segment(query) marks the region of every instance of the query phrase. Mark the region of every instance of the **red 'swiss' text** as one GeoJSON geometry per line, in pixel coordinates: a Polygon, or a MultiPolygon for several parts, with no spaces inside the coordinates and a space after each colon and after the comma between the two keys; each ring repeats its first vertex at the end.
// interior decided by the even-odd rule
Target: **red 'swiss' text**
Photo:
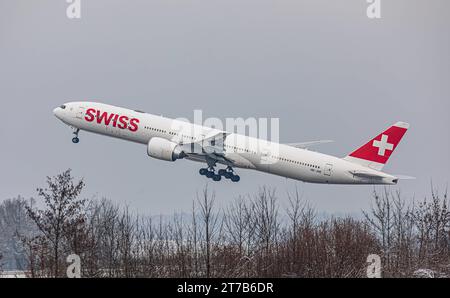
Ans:
{"type": "Polygon", "coordinates": [[[104,124],[108,126],[116,127],[122,129],[127,129],[133,132],[137,132],[138,128],[139,119],[135,118],[129,118],[129,117],[117,114],[105,112],[100,111],[93,108],[89,108],[86,112],[85,120],[89,122],[93,122],[96,118],[97,124],[104,124]]]}

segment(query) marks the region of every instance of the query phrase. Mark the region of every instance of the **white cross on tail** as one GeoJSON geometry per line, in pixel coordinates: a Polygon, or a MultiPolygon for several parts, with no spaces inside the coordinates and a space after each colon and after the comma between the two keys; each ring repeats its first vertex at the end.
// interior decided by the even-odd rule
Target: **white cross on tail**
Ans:
{"type": "Polygon", "coordinates": [[[394,146],[393,144],[389,143],[388,142],[388,135],[382,134],[381,140],[380,141],[374,140],[373,142],[373,146],[378,148],[378,155],[383,156],[385,155],[385,151],[387,150],[392,151],[394,146]]]}

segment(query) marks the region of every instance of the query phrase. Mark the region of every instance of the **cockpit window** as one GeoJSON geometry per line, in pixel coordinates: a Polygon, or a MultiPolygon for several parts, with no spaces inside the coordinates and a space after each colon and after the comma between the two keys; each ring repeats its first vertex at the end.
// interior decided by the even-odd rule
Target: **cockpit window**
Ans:
{"type": "Polygon", "coordinates": [[[65,109],[67,107],[65,105],[61,105],[60,107],[61,109],[65,109]]]}

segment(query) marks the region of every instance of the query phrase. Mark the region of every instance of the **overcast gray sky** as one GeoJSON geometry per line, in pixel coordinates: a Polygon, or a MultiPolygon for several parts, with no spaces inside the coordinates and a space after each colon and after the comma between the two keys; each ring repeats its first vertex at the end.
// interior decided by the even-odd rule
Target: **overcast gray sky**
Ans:
{"type": "MultiPolygon", "coordinates": [[[[446,0],[382,0],[382,19],[374,20],[366,18],[366,0],[141,0],[130,1],[108,0],[82,0],[82,19],[70,21],[66,16],[67,3],[63,0],[0,0],[0,90],[1,110],[0,201],[20,194],[26,197],[34,195],[36,187],[45,185],[45,175],[53,175],[71,167],[75,176],[86,178],[85,196],[105,196],[116,202],[127,203],[133,209],[152,214],[189,210],[196,191],[200,191],[208,180],[197,174],[201,164],[183,160],[171,163],[151,159],[146,154],[145,146],[87,133],[80,133],[81,141],[77,146],[71,143],[71,130],[53,116],[52,109],[64,102],[75,100],[94,100],[172,117],[193,118],[193,109],[202,109],[205,117],[279,117],[281,142],[296,142],[330,138],[337,142],[314,148],[325,153],[344,156],[397,120],[411,122],[411,128],[385,168],[385,172],[415,176],[417,180],[401,182],[391,190],[400,189],[406,197],[422,198],[429,193],[431,178],[442,191],[449,181],[450,17],[450,2],[446,0]]],[[[208,181],[221,205],[241,194],[253,193],[262,185],[275,187],[281,196],[297,186],[305,198],[322,211],[350,213],[369,206],[372,186],[336,186],[308,184],[253,171],[239,170],[241,183],[208,181]]]]}

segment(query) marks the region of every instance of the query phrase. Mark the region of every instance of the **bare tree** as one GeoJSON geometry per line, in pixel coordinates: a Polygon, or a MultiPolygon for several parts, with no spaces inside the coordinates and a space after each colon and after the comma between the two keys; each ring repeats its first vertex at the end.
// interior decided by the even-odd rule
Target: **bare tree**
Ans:
{"type": "MultiPolygon", "coordinates": [[[[413,216],[415,225],[417,229],[417,238],[419,243],[418,262],[419,266],[438,268],[441,263],[448,262],[450,235],[450,212],[448,211],[447,190],[444,194],[443,199],[432,187],[431,196],[431,201],[429,201],[425,198],[414,210],[413,216]]],[[[449,271],[447,265],[444,270],[449,271]]]]}
{"type": "Polygon", "coordinates": [[[244,198],[240,197],[228,207],[224,216],[224,221],[228,242],[232,251],[236,247],[236,255],[233,259],[237,260],[234,270],[233,275],[240,276],[244,276],[242,265],[245,264],[248,259],[246,247],[250,244],[248,242],[246,246],[246,240],[252,228],[251,226],[251,217],[247,209],[244,198]]]}
{"type": "Polygon", "coordinates": [[[286,265],[289,269],[287,276],[295,275],[295,273],[298,269],[300,259],[299,250],[299,240],[301,232],[301,228],[306,229],[312,226],[315,217],[314,210],[306,202],[302,201],[301,197],[297,188],[296,188],[294,193],[286,193],[289,201],[289,205],[286,209],[286,213],[289,219],[290,223],[289,227],[287,228],[285,241],[288,242],[287,245],[292,248],[288,251],[288,255],[283,260],[288,263],[286,265]]]}
{"type": "Polygon", "coordinates": [[[392,234],[393,226],[394,228],[393,208],[393,204],[390,193],[387,188],[384,188],[384,191],[381,195],[374,191],[373,194],[375,205],[376,206],[372,206],[370,214],[364,211],[363,210],[363,214],[366,220],[369,224],[377,233],[381,239],[381,247],[383,263],[386,271],[390,271],[391,265],[392,234]]]}
{"type": "Polygon", "coordinates": [[[197,277],[199,273],[198,254],[198,234],[197,217],[195,201],[193,199],[192,206],[192,221],[190,233],[192,238],[193,258],[194,266],[193,270],[194,272],[194,276],[197,277]]]}
{"type": "Polygon", "coordinates": [[[84,186],[83,180],[75,182],[70,169],[54,177],[47,177],[47,188],[38,188],[37,191],[39,197],[43,198],[46,209],[42,210],[35,209],[30,206],[26,207],[28,216],[35,222],[41,234],[34,240],[41,241],[47,241],[52,251],[51,259],[52,265],[52,273],[54,277],[58,277],[60,273],[61,258],[60,254],[64,239],[70,239],[73,235],[70,234],[76,226],[83,224],[85,220],[83,210],[85,200],[77,198],[84,186]]]}
{"type": "Polygon", "coordinates": [[[279,230],[278,213],[278,208],[276,202],[275,190],[264,187],[259,190],[253,201],[254,209],[253,223],[255,226],[259,244],[261,271],[262,276],[268,276],[270,271],[270,267],[274,265],[273,259],[271,259],[271,255],[277,244],[278,238],[277,238],[279,230]]]}
{"type": "MultiPolygon", "coordinates": [[[[300,197],[299,192],[287,193],[288,204],[283,213],[279,213],[277,197],[273,189],[262,187],[256,194],[238,198],[220,212],[216,210],[215,194],[210,192],[207,187],[193,200],[191,217],[176,213],[171,217],[159,215],[159,220],[152,217],[130,212],[127,206],[120,206],[106,199],[85,201],[77,199],[84,185],[82,180],[76,183],[68,170],[62,174],[48,179],[48,188],[38,190],[39,196],[43,198],[46,208],[40,211],[31,204],[22,204],[28,219],[38,229],[23,241],[23,252],[29,256],[30,276],[61,276],[62,256],[70,252],[78,253],[82,258],[83,276],[90,277],[280,277],[284,276],[303,277],[365,277],[368,254],[377,253],[382,256],[383,276],[412,276],[421,270],[428,270],[432,276],[443,276],[450,273],[450,216],[446,191],[443,197],[432,189],[431,198],[418,204],[406,202],[398,192],[392,193],[386,189],[380,194],[374,191],[374,205],[369,212],[363,212],[364,220],[352,217],[317,216],[316,210],[300,197]]],[[[0,239],[4,239],[5,228],[10,221],[15,228],[23,223],[24,217],[10,211],[5,213],[4,205],[0,204],[0,239]]]]}
{"type": "Polygon", "coordinates": [[[29,202],[20,196],[3,201],[0,205],[0,250],[3,254],[3,264],[5,268],[23,269],[27,268],[27,262],[23,246],[21,241],[22,237],[32,237],[36,232],[37,228],[27,215],[26,208],[27,204],[32,205],[34,201],[30,198],[29,202]]]}
{"type": "Polygon", "coordinates": [[[218,231],[218,215],[214,213],[215,193],[210,194],[207,187],[205,187],[201,195],[196,197],[200,208],[200,215],[202,219],[204,231],[204,250],[205,258],[206,276],[208,279],[211,275],[211,252],[212,244],[218,231]]]}

